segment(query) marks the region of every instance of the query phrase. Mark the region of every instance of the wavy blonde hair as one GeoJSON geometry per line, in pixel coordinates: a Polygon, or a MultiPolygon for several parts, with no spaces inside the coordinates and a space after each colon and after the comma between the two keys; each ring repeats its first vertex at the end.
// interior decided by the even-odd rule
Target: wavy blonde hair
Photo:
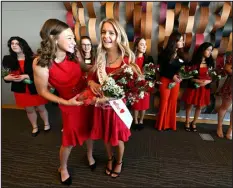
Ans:
{"type": "MultiPolygon", "coordinates": [[[[128,38],[124,29],[117,20],[116,20],[112,18],[105,18],[100,24],[100,34],[105,23],[110,23],[113,27],[116,33],[116,42],[121,53],[121,55],[124,62],[124,56],[127,56],[129,59],[129,64],[132,64],[132,66],[136,65],[135,62],[135,56],[131,49],[130,48],[128,38]]],[[[97,49],[97,62],[95,66],[93,67],[93,71],[96,71],[97,69],[97,64],[102,63],[104,63],[106,66],[106,50],[103,46],[102,40],[101,39],[97,49]]],[[[140,69],[139,70],[140,72],[140,69]]]]}

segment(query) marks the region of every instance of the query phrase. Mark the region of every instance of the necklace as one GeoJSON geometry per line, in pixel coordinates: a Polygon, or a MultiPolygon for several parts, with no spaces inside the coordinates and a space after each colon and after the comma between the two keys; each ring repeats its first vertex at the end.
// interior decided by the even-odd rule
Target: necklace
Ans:
{"type": "Polygon", "coordinates": [[[121,56],[119,55],[115,60],[107,62],[109,65],[110,65],[116,62],[121,56]]]}

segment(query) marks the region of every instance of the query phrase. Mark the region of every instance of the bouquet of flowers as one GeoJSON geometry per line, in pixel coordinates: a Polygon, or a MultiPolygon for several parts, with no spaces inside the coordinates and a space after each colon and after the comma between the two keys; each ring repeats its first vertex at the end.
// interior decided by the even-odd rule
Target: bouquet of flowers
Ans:
{"type": "MultiPolygon", "coordinates": [[[[8,68],[2,68],[1,72],[1,76],[4,77],[10,74],[17,77],[18,76],[20,75],[20,71],[16,70],[17,71],[13,71],[8,68]]],[[[32,84],[33,82],[33,81],[29,79],[25,79],[24,78],[23,83],[28,84],[32,84]]]]}
{"type": "Polygon", "coordinates": [[[119,99],[126,98],[126,102],[133,103],[139,99],[144,97],[145,94],[153,89],[154,85],[153,81],[149,81],[145,80],[143,75],[137,73],[137,69],[136,65],[128,65],[124,64],[121,68],[109,74],[107,79],[104,82],[101,87],[102,95],[101,97],[95,96],[89,88],[80,93],[76,100],[83,101],[85,105],[88,105],[98,103],[103,103],[103,101],[114,100],[119,99]]]}
{"type": "Polygon", "coordinates": [[[108,100],[114,100],[123,98],[125,95],[125,93],[122,87],[122,86],[117,85],[115,81],[112,77],[108,77],[104,82],[101,87],[102,94],[101,98],[100,98],[93,93],[90,88],[85,89],[85,90],[78,95],[77,100],[82,101],[83,101],[84,105],[89,105],[97,103],[104,103],[105,100],[105,102],[108,100]]]}
{"type": "MultiPolygon", "coordinates": [[[[222,77],[224,77],[226,73],[225,72],[223,68],[222,69],[222,70],[210,68],[208,68],[208,71],[205,77],[199,77],[199,79],[207,80],[218,81],[222,79],[222,77]]],[[[195,85],[195,88],[199,88],[201,86],[197,83],[193,84],[195,85]]]]}
{"type": "MultiPolygon", "coordinates": [[[[178,74],[178,75],[182,80],[187,79],[193,78],[194,76],[198,74],[198,71],[196,70],[192,70],[191,67],[186,66],[182,66],[179,71],[178,74]]],[[[168,87],[169,89],[173,88],[176,84],[176,82],[172,82],[170,83],[169,83],[168,87]]]]}
{"type": "Polygon", "coordinates": [[[2,78],[10,74],[10,69],[8,68],[2,68],[1,70],[1,74],[2,78]]]}
{"type": "Polygon", "coordinates": [[[144,94],[145,95],[149,92],[151,92],[154,88],[155,83],[158,83],[154,80],[156,79],[154,77],[153,80],[147,80],[144,75],[143,76],[140,72],[140,70],[136,64],[126,65],[125,63],[117,72],[113,72],[113,73],[109,75],[112,76],[116,82],[116,84],[122,87],[125,93],[126,102],[132,104],[140,99],[144,98],[144,94]]]}
{"type": "Polygon", "coordinates": [[[155,64],[154,66],[154,64],[150,62],[150,63],[145,65],[143,68],[143,73],[145,77],[146,80],[155,80],[156,76],[157,68],[155,64]]]}

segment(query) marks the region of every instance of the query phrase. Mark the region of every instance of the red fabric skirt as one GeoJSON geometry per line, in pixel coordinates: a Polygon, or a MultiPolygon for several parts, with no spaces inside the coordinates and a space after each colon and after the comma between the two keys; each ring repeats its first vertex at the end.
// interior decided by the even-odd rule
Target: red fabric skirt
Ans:
{"type": "Polygon", "coordinates": [[[38,95],[31,95],[28,89],[27,84],[26,87],[26,92],[24,93],[18,93],[14,92],[15,99],[16,103],[16,105],[20,107],[24,107],[25,109],[25,107],[38,106],[43,105],[48,103],[48,100],[47,100],[41,96],[37,94],[38,95]]]}
{"type": "Polygon", "coordinates": [[[110,106],[106,109],[104,109],[100,107],[95,107],[94,110],[94,121],[91,133],[91,139],[95,140],[99,139],[103,139],[105,143],[106,143],[110,142],[112,146],[116,146],[118,145],[118,141],[120,140],[124,142],[128,141],[131,134],[130,130],[127,127],[115,112],[110,106]]]}
{"type": "Polygon", "coordinates": [[[194,105],[199,106],[206,106],[210,104],[210,89],[206,89],[205,87],[200,87],[195,89],[193,88],[187,88],[184,93],[182,99],[185,103],[194,105]]]}
{"type": "Polygon", "coordinates": [[[143,97],[145,98],[141,99],[137,102],[135,102],[132,106],[132,110],[145,110],[149,109],[150,105],[150,94],[148,93],[143,97]]]}
{"type": "Polygon", "coordinates": [[[59,105],[60,110],[61,108],[62,116],[63,129],[62,136],[62,145],[65,146],[71,146],[82,145],[84,141],[85,141],[89,138],[91,129],[90,124],[93,122],[86,122],[88,114],[92,112],[87,110],[89,109],[88,108],[84,108],[84,106],[69,106],[59,105]]]}

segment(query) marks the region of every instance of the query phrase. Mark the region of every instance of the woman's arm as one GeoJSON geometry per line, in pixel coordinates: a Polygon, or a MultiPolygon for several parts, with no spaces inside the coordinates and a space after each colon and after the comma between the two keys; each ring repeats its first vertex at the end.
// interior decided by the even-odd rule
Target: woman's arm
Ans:
{"type": "Polygon", "coordinates": [[[39,66],[36,65],[38,60],[36,58],[33,62],[34,78],[35,85],[38,93],[40,95],[46,99],[51,101],[57,103],[65,105],[80,105],[83,103],[76,101],[77,96],[69,100],[66,100],[55,95],[49,92],[48,88],[49,84],[48,82],[49,76],[49,70],[47,67],[43,67],[39,66]]]}

